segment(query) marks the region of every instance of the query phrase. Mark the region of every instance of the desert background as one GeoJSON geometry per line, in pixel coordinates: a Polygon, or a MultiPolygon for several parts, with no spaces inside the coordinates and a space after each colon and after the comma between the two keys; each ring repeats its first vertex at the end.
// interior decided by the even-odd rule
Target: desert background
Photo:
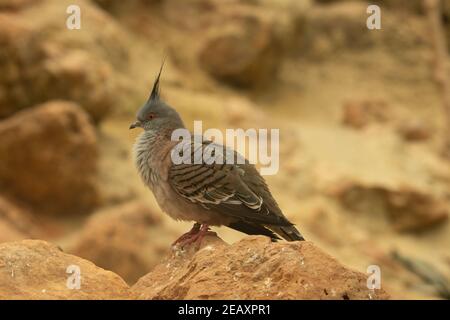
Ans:
{"type": "MultiPolygon", "coordinates": [[[[128,130],[138,108],[146,101],[162,61],[166,57],[161,83],[162,98],[177,110],[191,129],[194,120],[202,120],[204,128],[280,128],[280,169],[277,175],[265,177],[284,214],[295,223],[307,240],[349,268],[365,273],[369,264],[381,267],[383,288],[395,299],[450,299],[450,229],[448,219],[450,208],[450,153],[445,143],[449,138],[450,108],[447,53],[450,42],[450,1],[441,1],[437,12],[424,5],[425,1],[380,0],[371,2],[381,7],[381,30],[369,30],[366,26],[368,1],[323,0],[90,0],[0,0],[0,277],[14,277],[8,254],[27,260],[27,251],[12,241],[39,239],[55,244],[66,253],[78,256],[119,275],[130,287],[150,271],[170,252],[170,243],[192,227],[190,223],[175,222],[160,211],[150,191],[142,183],[133,163],[132,146],[140,130],[128,130]],[[81,30],[69,30],[66,26],[67,6],[74,4],[81,8],[81,30]]],[[[224,227],[214,229],[226,243],[234,243],[246,236],[224,227]]],[[[13,281],[3,287],[0,280],[0,298],[8,298],[14,289],[13,281]]]]}

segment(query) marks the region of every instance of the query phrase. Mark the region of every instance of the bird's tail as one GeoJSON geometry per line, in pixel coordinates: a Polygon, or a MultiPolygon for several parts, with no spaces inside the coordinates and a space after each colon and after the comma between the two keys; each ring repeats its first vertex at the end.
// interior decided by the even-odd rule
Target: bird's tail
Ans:
{"type": "Polygon", "coordinates": [[[270,229],[288,241],[302,241],[306,240],[304,238],[294,225],[288,226],[275,226],[271,225],[266,227],[270,229]]]}

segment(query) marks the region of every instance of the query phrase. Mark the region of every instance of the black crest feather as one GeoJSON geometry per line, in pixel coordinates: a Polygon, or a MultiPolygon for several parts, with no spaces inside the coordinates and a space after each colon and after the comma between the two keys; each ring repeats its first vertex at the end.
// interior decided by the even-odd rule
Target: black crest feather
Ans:
{"type": "Polygon", "coordinates": [[[165,58],[164,58],[161,65],[159,72],[156,79],[155,80],[152,90],[150,95],[149,100],[158,100],[159,98],[160,90],[159,88],[160,78],[163,68],[165,62],[165,58]]]}

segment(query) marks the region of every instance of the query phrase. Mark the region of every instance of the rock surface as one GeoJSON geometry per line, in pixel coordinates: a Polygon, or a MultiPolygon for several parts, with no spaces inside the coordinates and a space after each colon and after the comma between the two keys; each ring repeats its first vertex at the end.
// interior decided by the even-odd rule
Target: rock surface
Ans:
{"type": "Polygon", "coordinates": [[[21,240],[27,238],[33,238],[39,236],[40,232],[37,221],[33,217],[30,212],[14,204],[4,197],[0,196],[0,242],[21,240]]]}
{"type": "Polygon", "coordinates": [[[398,131],[401,136],[407,141],[411,141],[411,142],[428,140],[432,135],[432,131],[427,123],[419,119],[414,119],[416,120],[411,120],[398,126],[398,131]]]}
{"type": "Polygon", "coordinates": [[[260,236],[248,237],[232,245],[225,244],[219,237],[207,236],[202,243],[201,249],[197,251],[191,246],[185,251],[176,250],[151,272],[139,280],[131,289],[138,299],[388,299],[389,295],[383,290],[368,290],[367,285],[367,275],[347,268],[309,242],[272,243],[268,238],[260,236]]]}
{"type": "Polygon", "coordinates": [[[29,204],[35,209],[45,212],[63,214],[88,210],[98,202],[95,181],[97,154],[97,150],[95,130],[87,114],[77,104],[61,101],[52,101],[32,108],[25,110],[14,116],[0,122],[0,160],[2,164],[0,168],[0,190],[6,194],[16,197],[29,204]]]}
{"type": "MultiPolygon", "coordinates": [[[[394,17],[392,9],[382,9],[382,30],[388,30],[391,32],[378,32],[368,29],[366,24],[367,10],[369,3],[366,1],[327,1],[327,4],[318,4],[312,8],[307,16],[306,28],[302,45],[302,54],[307,55],[310,60],[318,60],[329,59],[337,54],[345,52],[366,52],[381,45],[388,47],[394,53],[400,56],[405,55],[404,48],[412,48],[416,49],[426,41],[426,33],[423,32],[427,26],[413,15],[409,17],[415,23],[422,24],[420,29],[412,28],[410,24],[403,24],[398,22],[394,17]]],[[[401,2],[397,0],[392,0],[392,2],[401,2]]],[[[405,1],[409,3],[412,1],[405,1]]]]}
{"type": "Polygon", "coordinates": [[[0,0],[0,10],[19,10],[34,3],[35,4],[42,0],[0,0]]]}
{"type": "Polygon", "coordinates": [[[78,235],[74,244],[69,247],[68,252],[89,260],[101,267],[112,271],[118,274],[131,284],[135,283],[139,278],[151,270],[160,260],[168,249],[167,243],[159,241],[166,238],[160,236],[165,230],[161,225],[161,219],[147,205],[139,201],[134,201],[105,210],[91,216],[78,235]]]}
{"type": "Polygon", "coordinates": [[[351,48],[353,50],[367,49],[371,47],[375,40],[374,33],[367,32],[365,20],[360,18],[366,16],[367,4],[360,2],[352,1],[354,2],[339,2],[321,6],[314,6],[307,17],[306,29],[303,44],[303,53],[315,58],[327,57],[332,53],[334,53],[351,48]]]}
{"type": "Polygon", "coordinates": [[[41,240],[25,240],[18,242],[12,242],[0,244],[0,299],[125,299],[129,298],[129,288],[121,278],[112,272],[101,269],[90,262],[63,252],[56,246],[41,240]],[[75,289],[77,282],[72,280],[73,273],[67,273],[68,266],[78,266],[80,271],[80,289],[75,289]]]}
{"type": "Polygon", "coordinates": [[[356,129],[361,129],[365,127],[369,124],[373,122],[385,122],[389,120],[392,116],[389,111],[390,111],[389,105],[385,101],[381,100],[349,100],[344,103],[342,108],[343,108],[342,122],[346,125],[352,127],[356,129]]]}
{"type": "Polygon", "coordinates": [[[78,3],[83,9],[83,29],[68,33],[60,14],[65,12],[71,1],[50,1],[45,1],[29,1],[16,1],[14,6],[26,7],[18,12],[0,13],[0,45],[2,49],[0,56],[0,118],[8,116],[19,110],[53,99],[65,99],[77,102],[89,113],[96,123],[110,113],[117,101],[115,93],[117,86],[113,73],[114,67],[120,67],[127,59],[122,32],[112,19],[86,0],[78,3]],[[88,30],[97,30],[95,33],[88,30]]]}
{"type": "Polygon", "coordinates": [[[224,1],[216,0],[198,0],[187,2],[182,2],[175,0],[166,0],[160,5],[163,9],[161,13],[170,26],[177,28],[176,35],[182,34],[182,40],[169,42],[175,60],[180,61],[198,70],[198,66],[217,81],[238,87],[257,89],[272,84],[282,64],[283,59],[289,48],[295,47],[302,36],[300,31],[311,2],[307,0],[290,0],[284,1],[262,0],[251,1],[243,0],[224,1]]]}
{"type": "Polygon", "coordinates": [[[238,16],[231,20],[229,26],[220,26],[220,32],[212,33],[202,49],[199,56],[200,64],[213,76],[224,81],[241,86],[250,86],[262,80],[266,80],[275,73],[278,66],[276,57],[277,53],[277,49],[280,45],[275,37],[272,26],[268,23],[257,16],[238,16]]]}
{"type": "Polygon", "coordinates": [[[345,207],[358,212],[369,212],[375,219],[379,213],[386,215],[387,219],[392,223],[394,229],[398,231],[420,231],[436,225],[442,224],[448,219],[449,213],[444,200],[439,199],[428,193],[411,187],[393,188],[368,184],[361,182],[346,181],[339,185],[332,191],[338,198],[345,207]]]}
{"type": "Polygon", "coordinates": [[[310,7],[310,1],[305,0],[291,1],[271,1],[262,0],[258,1],[238,1],[238,4],[232,5],[218,1],[210,1],[218,7],[216,20],[206,37],[203,45],[199,52],[199,61],[201,66],[217,79],[236,85],[246,87],[253,87],[266,84],[272,84],[282,63],[283,57],[289,49],[297,47],[302,34],[303,23],[310,7]]]}

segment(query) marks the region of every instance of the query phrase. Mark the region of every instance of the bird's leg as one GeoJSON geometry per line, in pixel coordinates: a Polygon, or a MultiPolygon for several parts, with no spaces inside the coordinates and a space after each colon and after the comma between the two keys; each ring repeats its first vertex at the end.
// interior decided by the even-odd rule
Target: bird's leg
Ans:
{"type": "Polygon", "coordinates": [[[209,234],[210,235],[214,235],[214,236],[218,235],[214,232],[212,232],[207,224],[203,224],[199,232],[196,236],[195,242],[197,243],[197,249],[199,249],[202,241],[205,236],[209,234]]]}
{"type": "Polygon", "coordinates": [[[180,236],[172,245],[173,246],[174,246],[185,241],[199,232],[201,228],[201,224],[199,223],[195,223],[190,231],[180,236]]]}
{"type": "Polygon", "coordinates": [[[182,248],[188,245],[193,243],[197,243],[197,249],[199,248],[204,237],[209,234],[212,235],[216,235],[216,233],[211,231],[210,230],[209,226],[206,224],[202,224],[199,230],[199,231],[187,238],[179,242],[179,243],[182,248]]]}

